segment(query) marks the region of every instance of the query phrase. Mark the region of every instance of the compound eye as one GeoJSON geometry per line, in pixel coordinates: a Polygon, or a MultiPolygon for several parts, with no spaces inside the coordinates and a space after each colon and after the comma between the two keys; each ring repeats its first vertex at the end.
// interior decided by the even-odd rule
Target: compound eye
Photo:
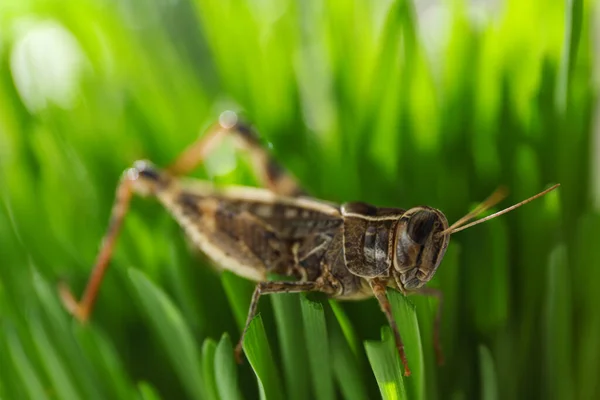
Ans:
{"type": "Polygon", "coordinates": [[[409,219],[407,230],[408,234],[413,241],[421,245],[424,245],[434,227],[437,217],[437,215],[433,212],[424,210],[416,213],[409,219]]]}

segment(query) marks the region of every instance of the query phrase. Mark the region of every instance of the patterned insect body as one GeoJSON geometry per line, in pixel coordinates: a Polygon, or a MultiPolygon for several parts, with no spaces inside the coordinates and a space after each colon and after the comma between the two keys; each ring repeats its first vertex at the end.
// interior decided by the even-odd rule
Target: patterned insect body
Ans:
{"type": "MultiPolygon", "coordinates": [[[[375,296],[391,326],[406,375],[411,375],[403,344],[386,295],[386,286],[405,292],[436,296],[441,301],[441,291],[423,287],[433,276],[445,253],[451,234],[509,211],[554,189],[556,185],[537,195],[491,216],[466,224],[478,214],[496,203],[503,195],[498,192],[476,209],[449,227],[446,217],[440,210],[424,206],[409,209],[381,208],[358,202],[339,205],[303,196],[294,179],[283,171],[261,146],[251,130],[230,120],[219,125],[185,151],[169,169],[161,170],[147,161],[139,161],[125,172],[118,187],[108,229],[89,281],[81,300],[77,301],[65,284],[61,285],[60,292],[65,307],[82,322],[89,318],[133,193],[157,198],[179,223],[193,243],[219,268],[228,270],[257,283],[251,302],[246,325],[236,348],[236,357],[240,357],[243,339],[249,324],[257,311],[259,296],[270,293],[319,291],[339,299],[359,299],[375,296]],[[234,134],[238,144],[251,151],[255,165],[267,189],[243,187],[218,187],[208,182],[183,179],[179,176],[193,170],[224,136],[234,134]],[[272,282],[267,279],[268,274],[294,276],[295,281],[272,282]]],[[[439,362],[442,358],[439,337],[440,309],[439,305],[434,327],[434,345],[439,362]]]]}

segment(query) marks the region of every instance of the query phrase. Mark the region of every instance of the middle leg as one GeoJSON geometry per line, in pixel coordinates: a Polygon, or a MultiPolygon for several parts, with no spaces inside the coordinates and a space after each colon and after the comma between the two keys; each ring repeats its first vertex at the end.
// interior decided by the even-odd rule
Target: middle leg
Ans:
{"type": "Polygon", "coordinates": [[[241,362],[241,357],[243,342],[252,319],[256,316],[258,304],[261,295],[273,293],[296,293],[314,291],[323,291],[322,285],[316,282],[275,281],[258,282],[253,293],[245,325],[235,350],[235,356],[238,363],[241,362]]]}

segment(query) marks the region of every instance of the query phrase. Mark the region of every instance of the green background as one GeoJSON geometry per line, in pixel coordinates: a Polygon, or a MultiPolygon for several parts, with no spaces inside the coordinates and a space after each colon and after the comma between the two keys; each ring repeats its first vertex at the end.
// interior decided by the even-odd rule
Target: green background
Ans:
{"type": "MultiPolygon", "coordinates": [[[[600,289],[599,213],[594,211],[592,130],[596,95],[591,22],[594,10],[591,1],[507,1],[502,6],[473,8],[460,1],[445,1],[429,7],[404,1],[183,0],[75,1],[41,0],[2,0],[0,8],[0,399],[203,398],[207,399],[456,398],[502,398],[587,399],[600,397],[600,289]],[[414,376],[403,379],[385,319],[374,300],[352,303],[330,302],[318,296],[276,295],[264,299],[245,343],[247,359],[238,367],[231,354],[249,303],[253,284],[230,274],[216,275],[189,247],[178,227],[154,200],[134,200],[90,324],[82,326],[67,315],[57,300],[56,284],[63,279],[78,293],[82,291],[107,223],[118,177],[136,159],[147,158],[164,167],[227,109],[236,110],[260,132],[261,139],[314,197],[337,202],[356,200],[404,208],[424,204],[442,209],[453,222],[502,184],[511,190],[506,206],[560,181],[561,189],[510,214],[452,237],[450,248],[430,286],[443,289],[445,296],[441,332],[447,363],[436,367],[431,340],[436,301],[389,292],[414,376]]],[[[225,146],[194,175],[223,183],[256,184],[245,155],[225,146]]]]}

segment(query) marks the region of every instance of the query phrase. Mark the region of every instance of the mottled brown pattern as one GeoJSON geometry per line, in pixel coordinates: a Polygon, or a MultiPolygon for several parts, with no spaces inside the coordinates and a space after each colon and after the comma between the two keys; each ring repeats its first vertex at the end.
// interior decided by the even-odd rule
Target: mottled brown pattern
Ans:
{"type": "Polygon", "coordinates": [[[278,202],[244,201],[234,200],[217,194],[203,195],[183,189],[175,196],[171,208],[176,218],[187,231],[196,231],[196,236],[223,250],[228,255],[238,257],[242,263],[260,264],[259,269],[272,273],[284,275],[292,275],[300,279],[312,281],[320,275],[322,261],[332,237],[342,224],[342,219],[313,210],[278,202]]]}
{"type": "Polygon", "coordinates": [[[238,201],[234,201],[224,198],[220,198],[221,201],[226,202],[230,208],[240,211],[247,211],[255,215],[269,225],[280,234],[282,238],[289,239],[296,239],[303,238],[315,232],[333,232],[342,225],[343,221],[340,217],[335,217],[312,210],[279,202],[271,204],[260,202],[238,201]]]}

